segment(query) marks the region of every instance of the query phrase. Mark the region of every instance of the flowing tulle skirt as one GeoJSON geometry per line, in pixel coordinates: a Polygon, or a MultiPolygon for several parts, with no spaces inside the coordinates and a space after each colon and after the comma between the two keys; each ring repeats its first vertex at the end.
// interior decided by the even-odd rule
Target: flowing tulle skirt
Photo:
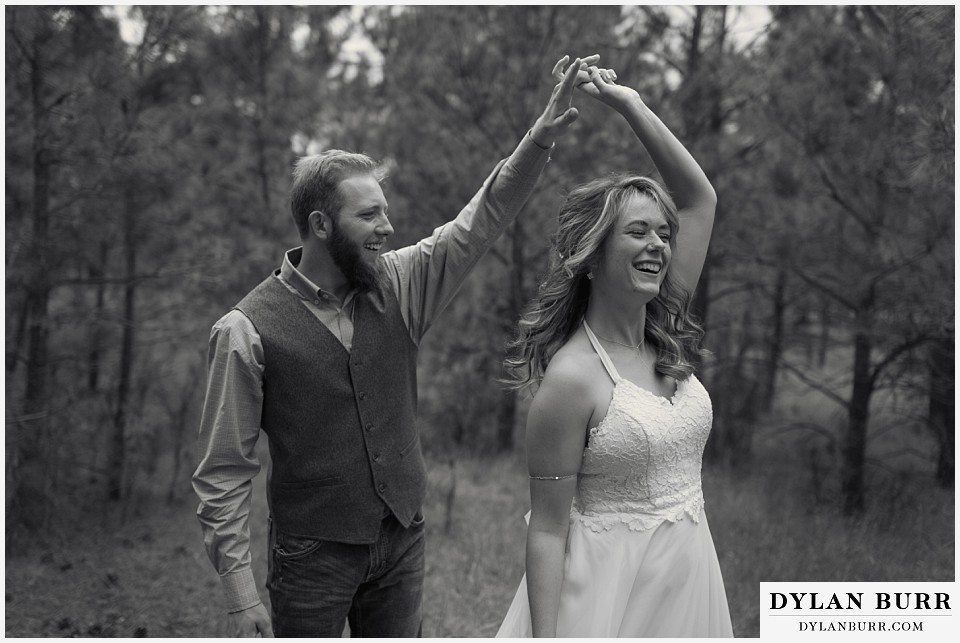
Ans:
{"type": "MultiPolygon", "coordinates": [[[[665,522],[653,529],[632,532],[626,524],[618,522],[608,529],[592,528],[579,520],[571,520],[561,596],[557,633],[558,637],[732,637],[732,628],[720,568],[705,515],[701,512],[698,523],[688,518],[674,522],[665,522]]],[[[502,637],[531,637],[532,633],[525,575],[497,636],[502,637]]]]}

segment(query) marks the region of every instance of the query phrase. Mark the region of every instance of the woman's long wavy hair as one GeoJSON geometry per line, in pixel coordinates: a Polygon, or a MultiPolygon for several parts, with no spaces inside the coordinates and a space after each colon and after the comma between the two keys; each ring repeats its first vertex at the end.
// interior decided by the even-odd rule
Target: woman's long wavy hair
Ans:
{"type": "MultiPolygon", "coordinates": [[[[646,195],[654,201],[666,219],[671,230],[670,245],[674,251],[679,225],[679,217],[676,206],[667,191],[655,181],[646,177],[626,174],[614,174],[582,185],[571,191],[558,213],[558,229],[551,239],[550,265],[536,297],[526,308],[519,322],[517,337],[509,344],[505,366],[509,377],[503,381],[511,388],[523,390],[539,384],[552,358],[578,328],[587,310],[591,289],[587,274],[600,260],[605,243],[629,200],[636,194],[646,195]]],[[[683,289],[671,275],[669,269],[657,296],[647,304],[644,341],[657,350],[656,372],[682,381],[694,372],[693,359],[704,352],[699,346],[704,332],[688,311],[693,294],[683,289]]]]}

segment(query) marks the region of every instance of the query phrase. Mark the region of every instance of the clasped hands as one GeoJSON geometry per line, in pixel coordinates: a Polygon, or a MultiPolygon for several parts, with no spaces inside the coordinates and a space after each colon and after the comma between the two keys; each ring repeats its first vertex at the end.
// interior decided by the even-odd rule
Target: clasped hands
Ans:
{"type": "Polygon", "coordinates": [[[571,104],[574,89],[578,89],[621,112],[632,102],[639,100],[639,95],[634,89],[616,84],[617,74],[613,69],[600,68],[595,65],[599,60],[599,55],[595,54],[584,58],[576,58],[571,62],[567,54],[555,64],[552,74],[559,81],[554,88],[545,110],[537,120],[531,132],[534,142],[544,148],[549,148],[555,140],[564,134],[572,123],[577,120],[579,113],[571,104]]]}

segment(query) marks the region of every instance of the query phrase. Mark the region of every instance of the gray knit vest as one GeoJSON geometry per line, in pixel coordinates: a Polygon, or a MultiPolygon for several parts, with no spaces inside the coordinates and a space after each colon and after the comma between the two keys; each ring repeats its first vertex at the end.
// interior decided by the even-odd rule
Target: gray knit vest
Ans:
{"type": "Polygon", "coordinates": [[[409,526],[424,500],[427,479],[416,426],[417,399],[416,352],[393,291],[377,291],[359,295],[354,308],[355,338],[350,352],[278,279],[271,275],[235,306],[255,325],[263,344],[265,366],[261,426],[269,438],[272,471],[267,490],[271,515],[278,529],[288,534],[348,543],[372,543],[377,539],[385,505],[404,526],[409,526]]]}

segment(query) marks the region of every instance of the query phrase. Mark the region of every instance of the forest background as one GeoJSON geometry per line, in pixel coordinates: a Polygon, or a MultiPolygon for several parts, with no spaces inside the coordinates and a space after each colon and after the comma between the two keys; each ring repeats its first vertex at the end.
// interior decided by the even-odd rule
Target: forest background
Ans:
{"type": "MultiPolygon", "coordinates": [[[[715,234],[695,302],[711,352],[698,370],[714,401],[715,423],[703,467],[708,509],[738,636],[759,635],[758,581],[954,581],[954,95],[954,8],[950,6],[751,7],[765,19],[745,34],[742,7],[572,6],[143,6],[6,6],[5,11],[5,369],[6,635],[212,636],[224,625],[218,581],[204,554],[190,485],[210,325],[299,244],[286,199],[293,160],[332,147],[366,152],[386,162],[395,247],[414,242],[457,213],[498,160],[508,155],[541,110],[554,83],[548,73],[559,56],[598,53],[668,124],[702,164],[720,196],[715,234]]],[[[528,401],[497,386],[505,345],[546,264],[547,242],[563,192],[579,182],[614,170],[654,171],[646,154],[607,108],[578,97],[581,119],[557,146],[532,198],[425,341],[420,358],[420,429],[430,472],[425,636],[494,635],[522,573],[523,514],[527,509],[522,423],[528,401]]],[[[256,575],[263,583],[265,505],[259,478],[253,520],[256,575]]]]}

